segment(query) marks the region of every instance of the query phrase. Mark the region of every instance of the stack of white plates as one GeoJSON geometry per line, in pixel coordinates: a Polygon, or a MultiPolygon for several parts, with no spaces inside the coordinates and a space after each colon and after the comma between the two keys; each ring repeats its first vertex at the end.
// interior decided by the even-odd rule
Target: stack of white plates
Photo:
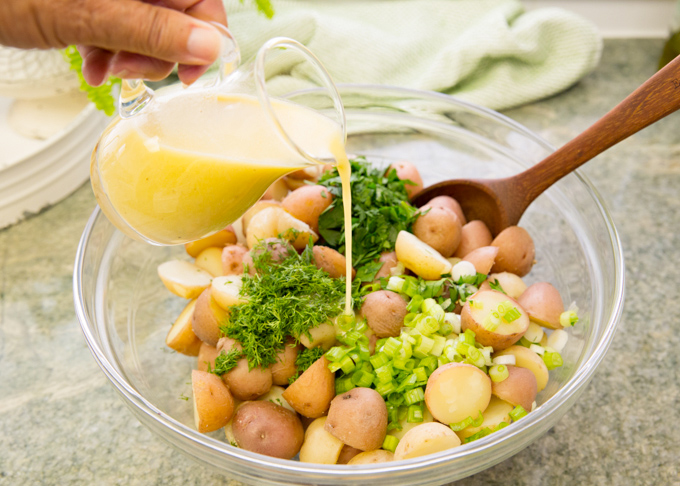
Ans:
{"type": "Polygon", "coordinates": [[[68,67],[65,61],[53,57],[62,54],[52,51],[23,51],[0,48],[0,64],[3,68],[0,74],[0,228],[10,225],[59,201],[71,193],[88,179],[90,155],[102,130],[106,126],[107,118],[86,100],[85,95],[72,88],[78,84],[68,82],[68,73],[56,72],[68,67]],[[34,68],[36,63],[42,66],[43,70],[34,68]],[[47,63],[48,56],[52,56],[52,61],[47,63]],[[52,71],[46,74],[45,69],[52,71]]]}

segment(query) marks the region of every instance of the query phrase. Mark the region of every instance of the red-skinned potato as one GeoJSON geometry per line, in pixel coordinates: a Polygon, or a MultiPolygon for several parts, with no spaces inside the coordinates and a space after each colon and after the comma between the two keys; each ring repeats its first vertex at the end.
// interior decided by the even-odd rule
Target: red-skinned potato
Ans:
{"type": "Polygon", "coordinates": [[[185,244],[185,249],[189,255],[195,258],[205,249],[211,247],[223,247],[229,244],[233,244],[237,242],[237,237],[233,226],[229,226],[223,230],[219,231],[214,234],[204,238],[185,244]]]}
{"type": "Polygon", "coordinates": [[[560,315],[565,311],[563,302],[558,290],[551,284],[547,282],[537,282],[528,287],[521,295],[518,301],[527,312],[531,320],[543,327],[551,329],[561,329],[564,327],[560,323],[560,315]]]}
{"type": "Polygon", "coordinates": [[[329,362],[324,356],[316,361],[296,380],[285,390],[283,396],[288,402],[297,412],[306,417],[315,418],[323,416],[329,408],[331,401],[335,395],[335,379],[334,374],[328,368],[329,362]]]}
{"type": "Polygon", "coordinates": [[[220,353],[220,351],[215,347],[205,343],[201,342],[197,358],[197,369],[200,371],[207,371],[215,369],[215,360],[220,353]]]}
{"type": "Polygon", "coordinates": [[[388,173],[392,170],[395,170],[397,177],[401,180],[405,180],[410,181],[405,186],[409,199],[413,199],[423,188],[423,181],[415,165],[407,161],[400,161],[390,165],[387,171],[388,173]]]}
{"type": "Polygon", "coordinates": [[[462,226],[461,231],[461,239],[458,247],[453,256],[458,258],[462,258],[475,249],[486,246],[490,246],[493,239],[490,231],[484,222],[480,220],[473,220],[462,226]]]}
{"type": "Polygon", "coordinates": [[[445,208],[450,210],[455,213],[459,220],[461,225],[465,225],[467,222],[466,218],[460,205],[457,200],[449,196],[444,195],[433,198],[420,208],[422,210],[430,207],[434,207],[445,208]]]}
{"type": "Polygon", "coordinates": [[[502,292],[491,290],[479,291],[468,298],[461,312],[461,327],[463,331],[470,329],[475,333],[477,342],[485,346],[492,346],[495,352],[507,348],[519,341],[528,328],[530,321],[527,313],[518,303],[502,292]],[[493,311],[497,311],[500,304],[505,304],[518,310],[520,314],[518,318],[509,322],[501,318],[500,322],[495,329],[489,330],[490,326],[487,322],[487,318],[493,311]]]}
{"type": "Polygon", "coordinates": [[[195,424],[198,431],[202,433],[211,432],[219,429],[225,426],[231,418],[234,410],[234,401],[229,390],[219,377],[213,374],[207,372],[196,370],[192,370],[192,386],[195,424]]]}
{"type": "Polygon", "coordinates": [[[468,253],[462,260],[472,263],[478,273],[488,274],[493,265],[499,251],[498,247],[488,246],[484,246],[476,249],[468,253]]]}
{"type": "MultiPolygon", "coordinates": [[[[334,249],[320,245],[316,245],[312,248],[313,258],[313,262],[316,267],[322,269],[333,278],[346,277],[346,257],[334,249]]],[[[351,279],[353,280],[357,272],[352,268],[352,272],[351,279]]]]}
{"type": "Polygon", "coordinates": [[[345,444],[363,451],[375,450],[381,447],[386,435],[388,422],[388,411],[384,400],[377,391],[370,388],[358,387],[335,397],[331,402],[325,426],[325,430],[340,440],[345,444]]]}
{"type": "Polygon", "coordinates": [[[240,244],[234,244],[223,247],[221,258],[223,273],[225,275],[240,275],[244,273],[243,261],[244,255],[248,252],[248,248],[244,245],[240,244]]]}
{"type": "Polygon", "coordinates": [[[279,352],[276,357],[277,362],[271,366],[272,381],[274,385],[288,386],[289,382],[289,378],[293,376],[298,372],[295,363],[299,352],[303,347],[299,344],[295,344],[295,341],[290,340],[284,345],[284,350],[279,352]]]}
{"type": "Polygon", "coordinates": [[[197,337],[202,341],[212,346],[216,346],[221,336],[220,326],[224,324],[228,320],[229,312],[221,307],[212,297],[211,292],[211,287],[207,287],[197,299],[192,318],[192,328],[197,337]]]}
{"type": "Polygon", "coordinates": [[[456,214],[447,208],[439,207],[429,207],[425,206],[426,210],[417,219],[413,225],[413,234],[433,248],[446,258],[452,256],[460,243],[462,226],[456,214]]]}
{"type": "Polygon", "coordinates": [[[521,277],[527,275],[533,266],[535,255],[535,248],[533,240],[527,231],[523,228],[516,226],[510,226],[497,235],[492,242],[490,246],[495,246],[499,248],[499,252],[496,258],[494,266],[492,269],[493,273],[505,272],[513,273],[521,277]]]}
{"type": "Polygon", "coordinates": [[[532,405],[536,398],[537,392],[537,386],[536,379],[533,373],[527,369],[509,365],[507,367],[509,374],[507,378],[500,382],[492,382],[492,394],[505,401],[515,406],[520,405],[529,413],[532,409],[532,405]]]}
{"type": "Polygon", "coordinates": [[[282,205],[285,210],[297,219],[306,223],[317,233],[319,229],[319,217],[324,210],[330,206],[333,200],[333,196],[325,187],[318,185],[305,185],[287,195],[282,201],[282,205]]]}
{"type": "Polygon", "coordinates": [[[346,445],[344,445],[337,460],[336,464],[346,464],[353,458],[362,452],[362,451],[353,447],[346,445]]]}
{"type": "MultiPolygon", "coordinates": [[[[247,358],[240,358],[236,366],[222,376],[223,381],[228,385],[233,396],[239,400],[255,400],[268,392],[272,385],[272,373],[270,368],[265,368],[257,367],[250,369],[248,363],[247,358]]],[[[233,339],[226,337],[220,339],[217,349],[221,352],[227,353],[233,349],[241,349],[241,345],[233,339]]]]}
{"type": "Polygon", "coordinates": [[[387,290],[381,290],[367,294],[360,310],[360,314],[366,321],[371,330],[379,337],[399,336],[401,328],[404,326],[403,322],[407,312],[407,302],[397,293],[387,290]]]}
{"type": "Polygon", "coordinates": [[[398,262],[396,252],[392,251],[393,252],[384,252],[380,255],[379,260],[383,264],[377,273],[375,277],[376,281],[377,280],[384,277],[391,277],[391,270],[397,266],[398,262]]]}
{"type": "Polygon", "coordinates": [[[166,345],[176,351],[189,356],[196,356],[199,352],[202,342],[195,334],[192,327],[192,318],[196,303],[195,299],[187,304],[172,326],[166,338],[166,345]]]}
{"type": "Polygon", "coordinates": [[[232,432],[238,446],[246,450],[283,459],[291,459],[297,455],[303,443],[304,433],[301,422],[295,413],[269,401],[255,401],[246,403],[239,407],[234,416],[232,424],[232,432]]]}
{"type": "Polygon", "coordinates": [[[538,392],[542,391],[547,385],[549,378],[549,372],[543,360],[537,353],[526,347],[519,345],[513,345],[506,349],[493,354],[492,358],[511,355],[515,357],[515,366],[527,369],[533,373],[536,379],[538,392]]]}

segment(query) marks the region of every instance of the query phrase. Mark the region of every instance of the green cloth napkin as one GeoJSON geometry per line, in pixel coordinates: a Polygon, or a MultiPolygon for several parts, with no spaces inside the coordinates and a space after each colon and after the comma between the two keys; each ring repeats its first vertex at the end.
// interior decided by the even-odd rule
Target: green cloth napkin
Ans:
{"type": "MultiPolygon", "coordinates": [[[[271,20],[256,12],[253,1],[225,0],[230,28],[238,41],[244,59],[250,59],[267,39],[278,36],[290,37],[304,44],[320,59],[337,83],[383,84],[442,92],[494,109],[503,109],[531,102],[557,93],[573,85],[597,65],[601,53],[602,41],[594,25],[574,14],[557,8],[544,8],[526,12],[517,0],[288,0],[272,0],[276,14],[271,20]]],[[[277,80],[278,90],[306,87],[308,62],[289,66],[277,80]]]]}

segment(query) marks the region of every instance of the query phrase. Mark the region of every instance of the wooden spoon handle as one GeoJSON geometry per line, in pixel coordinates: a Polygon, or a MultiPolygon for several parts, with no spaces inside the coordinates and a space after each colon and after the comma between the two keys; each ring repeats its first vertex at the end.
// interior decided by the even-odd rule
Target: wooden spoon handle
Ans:
{"type": "Polygon", "coordinates": [[[525,205],[520,210],[517,220],[532,201],[554,183],[583,164],[612,146],[651,124],[672,113],[680,108],[680,56],[678,56],[589,128],[539,163],[516,177],[517,186],[516,191],[522,194],[525,205]]]}

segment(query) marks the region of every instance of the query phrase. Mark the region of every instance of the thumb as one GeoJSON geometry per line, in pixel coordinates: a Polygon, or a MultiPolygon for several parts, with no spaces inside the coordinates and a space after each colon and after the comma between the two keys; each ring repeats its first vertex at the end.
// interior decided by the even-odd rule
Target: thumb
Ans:
{"type": "MultiPolygon", "coordinates": [[[[92,46],[111,51],[127,51],[175,63],[198,65],[212,63],[219,55],[221,43],[221,36],[217,29],[205,22],[178,11],[133,0],[86,0],[78,3],[81,8],[53,21],[55,35],[64,44],[75,44],[92,46]]],[[[67,0],[58,3],[71,3],[67,0]]]]}

